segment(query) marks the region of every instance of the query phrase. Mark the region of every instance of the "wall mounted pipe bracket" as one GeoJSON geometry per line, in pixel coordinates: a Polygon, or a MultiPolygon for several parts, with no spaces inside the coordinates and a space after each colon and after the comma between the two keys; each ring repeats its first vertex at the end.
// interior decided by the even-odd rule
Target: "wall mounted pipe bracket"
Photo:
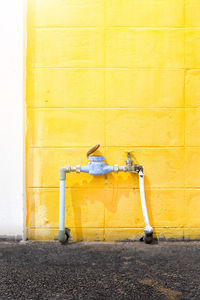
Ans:
{"type": "Polygon", "coordinates": [[[61,167],[59,172],[60,186],[60,196],[59,219],[59,234],[58,238],[61,243],[63,243],[67,240],[68,236],[65,230],[65,187],[66,173],[74,172],[78,173],[82,172],[87,173],[94,176],[98,176],[107,174],[113,172],[117,173],[120,172],[126,172],[137,173],[139,176],[139,182],[141,203],[142,209],[145,225],[144,233],[145,233],[144,239],[146,243],[151,243],[153,239],[153,230],[149,222],[148,214],[146,204],[144,188],[144,170],[143,166],[137,164],[133,164],[133,159],[132,161],[130,152],[127,153],[126,165],[120,166],[116,164],[114,166],[110,166],[105,163],[105,157],[101,156],[90,156],[101,146],[98,144],[93,147],[87,152],[87,157],[89,161],[87,166],[82,166],[78,165],[74,166],[65,166],[61,167]]]}

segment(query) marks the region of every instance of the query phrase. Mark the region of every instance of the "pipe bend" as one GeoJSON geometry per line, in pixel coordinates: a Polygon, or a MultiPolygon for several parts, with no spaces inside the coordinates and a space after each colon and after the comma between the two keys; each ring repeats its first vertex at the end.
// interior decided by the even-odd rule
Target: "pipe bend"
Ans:
{"type": "Polygon", "coordinates": [[[64,166],[60,168],[59,173],[59,179],[61,180],[65,180],[66,178],[66,173],[69,173],[71,170],[71,166],[64,166]]]}

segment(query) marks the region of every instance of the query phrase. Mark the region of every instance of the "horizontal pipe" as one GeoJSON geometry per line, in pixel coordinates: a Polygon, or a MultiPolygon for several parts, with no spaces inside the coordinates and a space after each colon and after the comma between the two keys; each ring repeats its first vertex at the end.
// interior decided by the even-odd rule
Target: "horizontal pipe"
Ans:
{"type": "Polygon", "coordinates": [[[80,172],[89,173],[89,166],[81,166],[80,168],[80,172]]]}

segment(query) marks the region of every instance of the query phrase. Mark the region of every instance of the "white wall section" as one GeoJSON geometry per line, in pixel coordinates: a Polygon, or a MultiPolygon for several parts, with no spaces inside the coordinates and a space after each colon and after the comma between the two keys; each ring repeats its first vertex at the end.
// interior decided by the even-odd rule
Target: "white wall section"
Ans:
{"type": "Polygon", "coordinates": [[[21,238],[24,234],[24,222],[25,218],[24,213],[24,190],[25,192],[24,183],[24,111],[25,63],[25,9],[24,0],[7,0],[1,1],[0,18],[0,35],[1,39],[0,50],[0,135],[0,237],[4,236],[9,237],[21,238]]]}

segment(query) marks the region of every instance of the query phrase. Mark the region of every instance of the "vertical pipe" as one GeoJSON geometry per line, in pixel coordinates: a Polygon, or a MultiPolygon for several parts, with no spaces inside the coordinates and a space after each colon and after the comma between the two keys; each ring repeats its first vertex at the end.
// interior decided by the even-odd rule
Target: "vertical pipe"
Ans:
{"type": "Polygon", "coordinates": [[[148,215],[146,204],[144,188],[144,175],[143,171],[139,171],[139,180],[140,194],[142,210],[145,224],[145,227],[144,232],[147,234],[149,234],[153,232],[153,230],[151,226],[150,225],[148,215]]]}
{"type": "Polygon", "coordinates": [[[61,242],[65,242],[66,238],[65,231],[65,180],[60,180],[60,198],[59,215],[59,241],[61,242]]]}

